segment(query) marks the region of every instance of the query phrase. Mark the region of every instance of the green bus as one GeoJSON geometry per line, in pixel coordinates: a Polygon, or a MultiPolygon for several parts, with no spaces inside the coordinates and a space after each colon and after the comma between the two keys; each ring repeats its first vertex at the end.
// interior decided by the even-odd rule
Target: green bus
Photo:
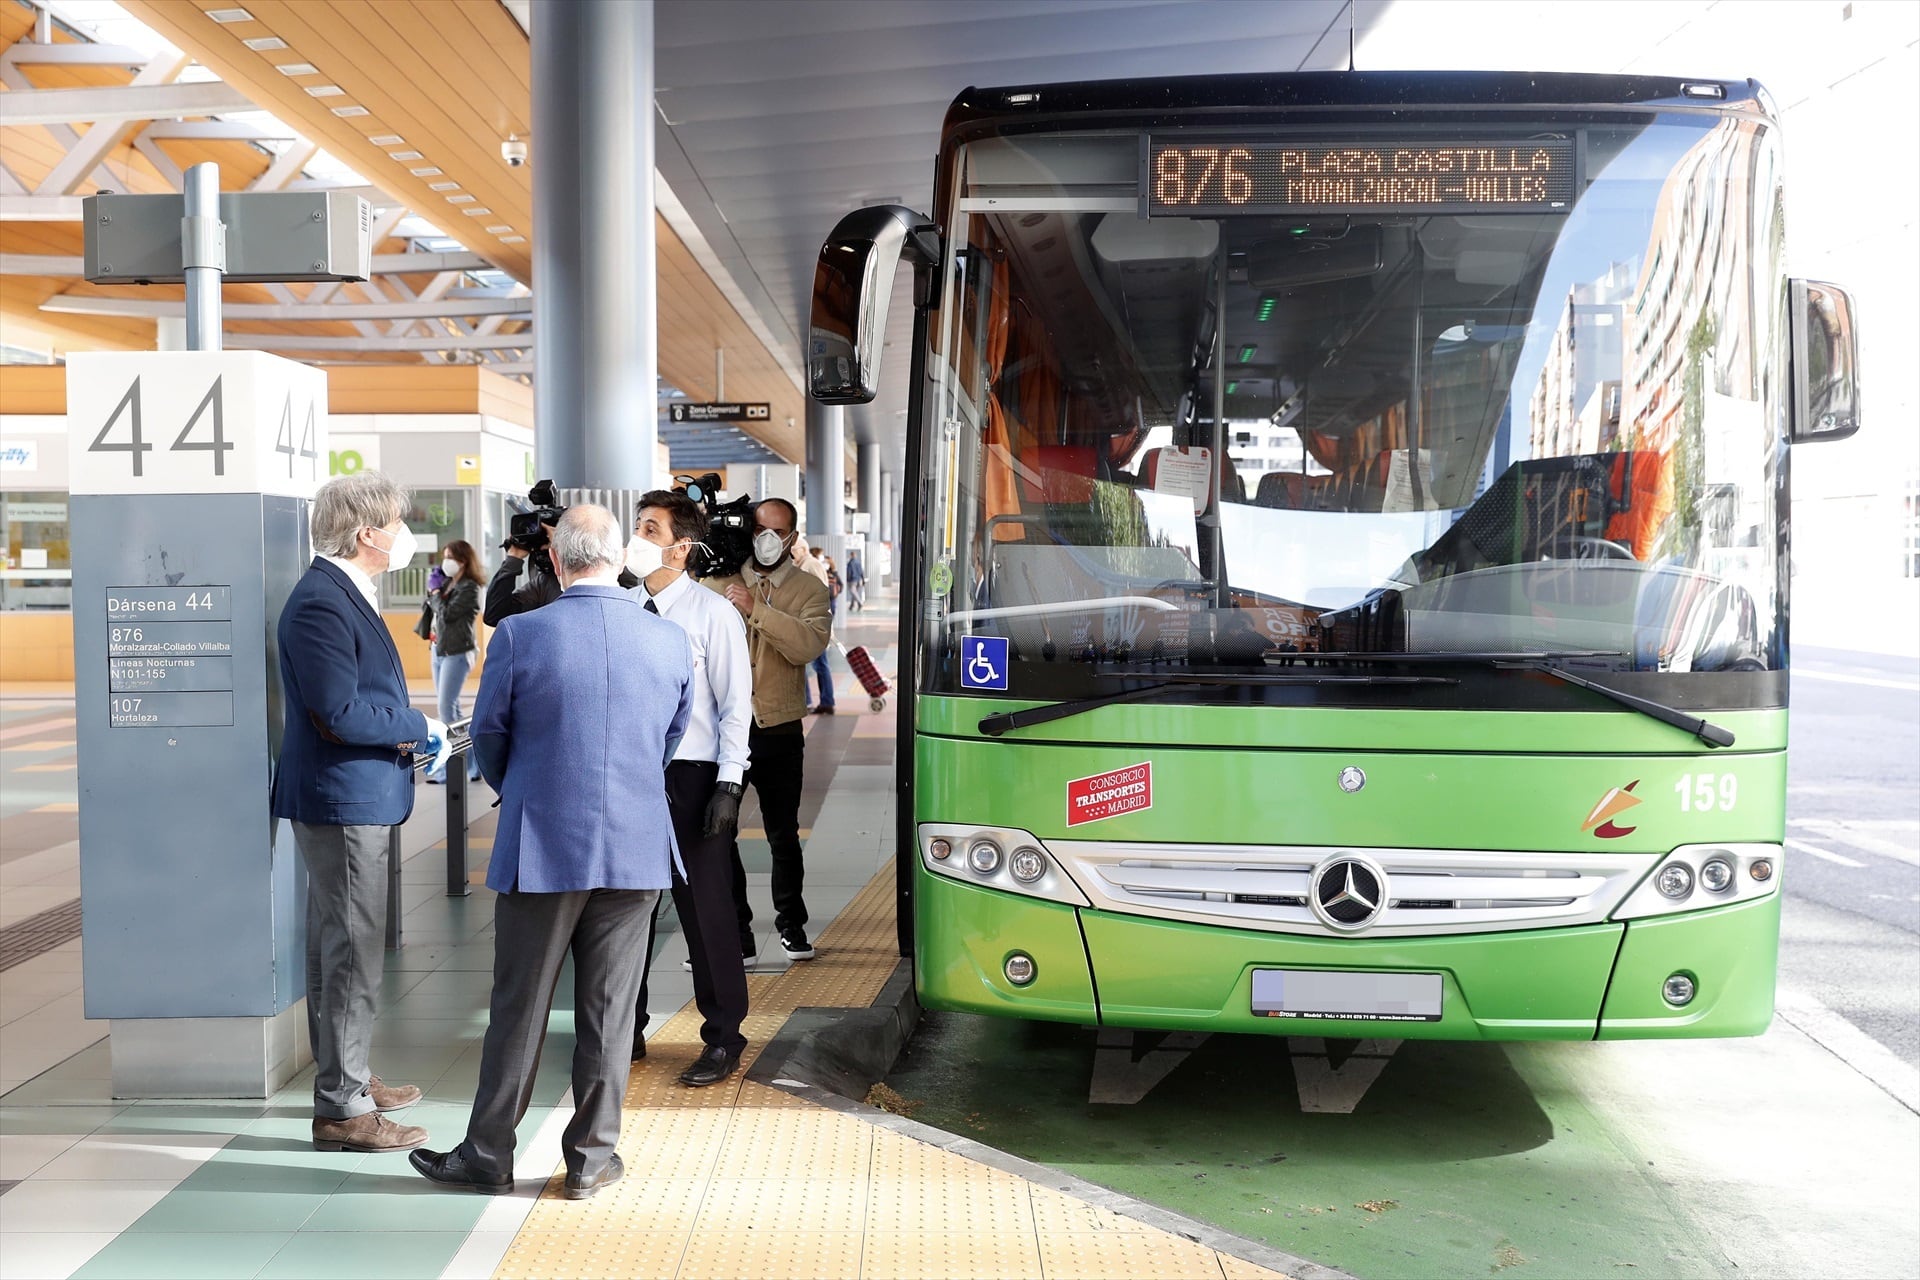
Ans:
{"type": "Polygon", "coordinates": [[[900,260],[912,263],[912,360],[883,371],[907,409],[898,788],[900,933],[926,1007],[1134,1028],[1449,1040],[1752,1036],[1772,1018],[1782,874],[1787,733],[1789,445],[1848,436],[1859,426],[1852,305],[1841,289],[1786,277],[1780,134],[1766,93],[1752,82],[1581,75],[1313,73],[968,89],[946,115],[930,217],[894,204],[849,213],[820,251],[808,339],[810,393],[828,404],[872,402],[900,260]]]}

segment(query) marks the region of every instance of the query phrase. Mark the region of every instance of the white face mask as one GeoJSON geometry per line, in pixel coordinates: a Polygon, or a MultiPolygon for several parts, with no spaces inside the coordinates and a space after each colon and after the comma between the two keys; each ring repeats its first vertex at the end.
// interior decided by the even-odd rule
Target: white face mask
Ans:
{"type": "MultiPolygon", "coordinates": [[[[664,566],[663,553],[667,549],[655,544],[636,533],[631,538],[627,546],[625,562],[628,570],[636,576],[643,579],[664,566]]],[[[676,542],[674,546],[685,545],[676,542]]]]}
{"type": "MultiPolygon", "coordinates": [[[[405,567],[412,559],[417,551],[417,542],[411,530],[403,524],[399,531],[387,535],[391,540],[389,546],[385,548],[389,561],[385,571],[392,572],[405,567]]],[[[385,530],[377,530],[374,532],[385,532],[385,530]]]]}
{"type": "Polygon", "coordinates": [[[788,552],[783,537],[771,530],[762,530],[755,536],[753,545],[756,563],[765,568],[777,567],[788,552]]]}
{"type": "Polygon", "coordinates": [[[450,557],[443,559],[440,565],[442,574],[449,579],[453,578],[460,569],[459,563],[450,557]]]}

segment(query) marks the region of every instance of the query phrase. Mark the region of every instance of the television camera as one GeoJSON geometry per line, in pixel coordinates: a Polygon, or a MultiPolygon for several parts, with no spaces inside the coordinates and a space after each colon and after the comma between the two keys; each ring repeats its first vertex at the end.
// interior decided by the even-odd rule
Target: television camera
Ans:
{"type": "Polygon", "coordinates": [[[753,521],[751,496],[744,495],[722,502],[721,478],[716,472],[696,476],[683,475],[675,477],[675,488],[701,507],[708,516],[709,532],[690,563],[695,578],[721,577],[736,573],[752,553],[753,521]]]}
{"type": "Polygon", "coordinates": [[[510,516],[508,537],[500,546],[526,551],[537,566],[551,576],[553,569],[549,548],[549,527],[556,522],[567,508],[559,503],[554,482],[549,478],[535,484],[525,499],[508,499],[516,511],[510,516]]]}

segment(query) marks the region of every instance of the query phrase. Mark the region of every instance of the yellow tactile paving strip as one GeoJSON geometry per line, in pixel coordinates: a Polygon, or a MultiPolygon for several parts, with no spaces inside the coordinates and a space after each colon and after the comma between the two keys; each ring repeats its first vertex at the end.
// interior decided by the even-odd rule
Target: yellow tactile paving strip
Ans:
{"type": "MultiPolygon", "coordinates": [[[[619,1146],[628,1176],[585,1202],[562,1199],[557,1170],[495,1272],[502,1278],[632,1277],[636,1280],[751,1280],[762,1277],[838,1280],[1097,1280],[1148,1276],[1161,1280],[1257,1280],[1283,1276],[1002,1171],[739,1076],[698,1091],[679,1086],[674,1077],[700,1052],[698,1013],[689,1005],[663,1026],[630,1079],[619,1146]]],[[[892,869],[883,870],[819,937],[820,958],[778,974],[750,975],[749,1062],[797,1007],[871,1005],[896,964],[892,869]]]]}

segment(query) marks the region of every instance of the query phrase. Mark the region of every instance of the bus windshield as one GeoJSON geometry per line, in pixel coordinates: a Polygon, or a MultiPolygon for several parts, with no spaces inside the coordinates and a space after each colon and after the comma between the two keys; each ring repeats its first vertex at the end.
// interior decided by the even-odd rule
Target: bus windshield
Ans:
{"type": "Polygon", "coordinates": [[[1341,662],[1337,653],[1582,654],[1589,669],[1660,675],[1771,671],[1784,665],[1783,424],[1773,419],[1782,344],[1778,156],[1763,120],[1674,112],[1466,124],[1431,117],[1328,132],[1266,129],[1236,140],[1178,130],[1003,133],[954,148],[940,219],[947,243],[923,367],[923,688],[1045,698],[1086,694],[1090,676],[1252,672],[1341,662]],[[988,682],[966,677],[960,657],[968,637],[990,637],[1007,670],[988,682]],[[1559,188],[1514,175],[1514,158],[1549,148],[1559,188]],[[1422,156],[1421,174],[1393,177],[1395,154],[1422,156]]]}

